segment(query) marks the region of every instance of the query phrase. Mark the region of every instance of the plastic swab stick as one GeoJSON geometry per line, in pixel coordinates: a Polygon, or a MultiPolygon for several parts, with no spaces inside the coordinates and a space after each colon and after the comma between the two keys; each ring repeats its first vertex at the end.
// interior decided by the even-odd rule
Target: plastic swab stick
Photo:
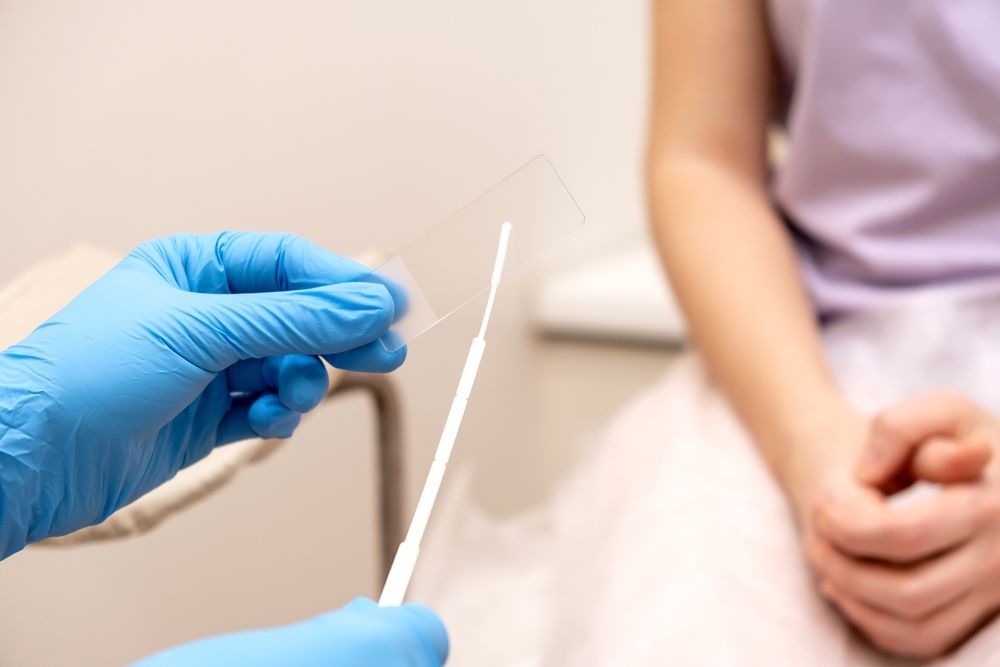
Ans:
{"type": "Polygon", "coordinates": [[[432,463],[405,539],[399,546],[379,599],[379,605],[383,607],[398,606],[402,603],[419,555],[420,545],[442,482],[447,465],[457,437],[486,346],[485,336],[503,271],[512,225],[505,221],[501,226],[499,243],[491,277],[489,295],[478,336],[473,339],[448,416],[445,423],[432,463]]]}

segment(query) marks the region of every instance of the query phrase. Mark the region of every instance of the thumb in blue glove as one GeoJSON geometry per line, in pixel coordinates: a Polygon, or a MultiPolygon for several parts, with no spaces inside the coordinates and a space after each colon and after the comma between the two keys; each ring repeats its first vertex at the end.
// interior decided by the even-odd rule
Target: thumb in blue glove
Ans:
{"type": "Polygon", "coordinates": [[[358,598],[341,610],[328,613],[305,622],[277,628],[213,637],[168,650],[139,662],[133,667],[236,667],[437,667],[445,663],[449,648],[447,633],[442,623],[432,611],[419,605],[405,605],[393,608],[380,608],[371,600],[358,598]]]}
{"type": "Polygon", "coordinates": [[[0,559],[20,550],[25,544],[93,524],[172,477],[176,472],[207,455],[215,446],[251,437],[287,437],[293,432],[302,413],[318,405],[328,388],[327,373],[321,358],[338,368],[380,372],[393,370],[405,359],[406,348],[390,353],[377,341],[405,307],[405,296],[397,287],[377,281],[366,267],[333,255],[295,235],[222,233],[215,235],[166,237],[142,245],[26,339],[0,354],[0,559]]]}

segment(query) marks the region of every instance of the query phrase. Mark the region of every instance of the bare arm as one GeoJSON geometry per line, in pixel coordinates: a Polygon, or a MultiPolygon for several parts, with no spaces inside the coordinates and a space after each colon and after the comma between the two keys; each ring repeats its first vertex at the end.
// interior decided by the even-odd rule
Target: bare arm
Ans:
{"type": "Polygon", "coordinates": [[[654,236],[700,352],[750,431],[779,479],[788,488],[790,469],[803,454],[796,446],[852,413],[838,391],[827,368],[813,313],[803,290],[789,234],[772,209],[766,191],[766,136],[772,96],[772,58],[763,0],[654,0],[655,59],[647,175],[654,236]]]}

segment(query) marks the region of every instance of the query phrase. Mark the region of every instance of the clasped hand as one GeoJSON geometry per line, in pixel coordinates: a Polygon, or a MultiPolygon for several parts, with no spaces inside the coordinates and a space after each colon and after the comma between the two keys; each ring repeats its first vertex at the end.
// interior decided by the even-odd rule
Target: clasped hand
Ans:
{"type": "Polygon", "coordinates": [[[890,653],[922,659],[938,656],[957,645],[993,616],[1000,605],[1000,468],[991,454],[1000,441],[998,421],[957,393],[939,392],[905,402],[873,418],[857,469],[827,487],[804,515],[806,552],[817,576],[821,591],[874,645],[890,653]],[[896,504],[891,495],[921,480],[941,485],[932,492],[896,504]]]}

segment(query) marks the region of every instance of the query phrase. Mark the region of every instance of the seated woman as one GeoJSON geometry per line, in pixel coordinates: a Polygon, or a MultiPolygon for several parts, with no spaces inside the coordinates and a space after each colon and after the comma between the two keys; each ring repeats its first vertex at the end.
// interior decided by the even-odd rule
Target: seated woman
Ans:
{"type": "Polygon", "coordinates": [[[424,598],[436,604],[454,631],[456,660],[473,664],[606,665],[891,665],[895,654],[959,665],[1000,664],[1000,626],[991,621],[1000,604],[1000,471],[989,455],[1000,442],[994,414],[1000,411],[1000,70],[1000,5],[993,1],[945,2],[658,0],[655,4],[655,60],[648,170],[653,230],[698,348],[625,412],[543,517],[546,529],[532,532],[527,520],[499,532],[515,567],[471,558],[437,590],[433,572],[422,581],[424,598]],[[789,138],[786,156],[771,173],[766,130],[780,118],[789,138]],[[905,499],[891,494],[919,479],[939,483],[905,499]]]}

